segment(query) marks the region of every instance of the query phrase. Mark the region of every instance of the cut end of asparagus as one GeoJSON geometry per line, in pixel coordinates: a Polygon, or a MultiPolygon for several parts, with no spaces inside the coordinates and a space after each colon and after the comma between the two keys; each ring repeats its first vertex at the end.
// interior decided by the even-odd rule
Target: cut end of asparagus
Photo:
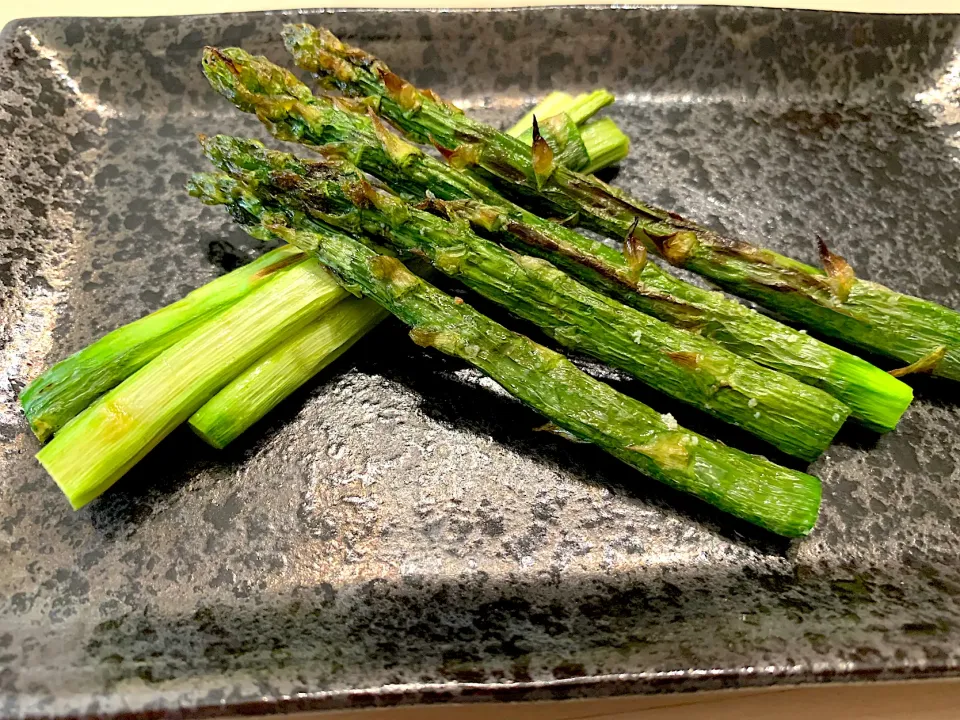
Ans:
{"type": "Polygon", "coordinates": [[[792,495],[790,504],[785,502],[783,515],[778,519],[779,525],[774,528],[768,528],[786,537],[793,538],[799,538],[808,535],[816,525],[819,515],[822,499],[822,485],[818,478],[807,476],[801,481],[796,481],[796,493],[792,495]]]}
{"type": "Polygon", "coordinates": [[[80,475],[80,469],[72,466],[70,459],[61,454],[52,455],[46,450],[51,446],[47,445],[35,456],[39,463],[55,482],[70,504],[73,510],[78,510],[107,490],[113,482],[92,484],[75,481],[80,475]]]}
{"type": "Polygon", "coordinates": [[[629,151],[629,139],[610,118],[602,118],[581,127],[581,138],[587,151],[590,162],[582,171],[585,175],[617,163],[626,158],[629,151]]]}
{"type": "Polygon", "coordinates": [[[241,433],[225,432],[220,432],[224,429],[222,425],[211,425],[193,422],[196,415],[188,422],[188,426],[203,442],[217,450],[223,450],[241,433]]]}
{"type": "Polygon", "coordinates": [[[348,299],[326,312],[291,338],[272,349],[234,379],[190,418],[189,427],[208,444],[218,449],[223,449],[263,417],[285,398],[335,360],[383,319],[388,313],[375,303],[365,299],[348,299]]]}
{"type": "MultiPolygon", "coordinates": [[[[31,418],[29,413],[24,409],[30,428],[40,442],[44,443],[52,437],[55,431],[54,426],[40,419],[35,418],[31,418]]],[[[26,402],[21,395],[21,404],[26,406],[26,402]]]]}
{"type": "Polygon", "coordinates": [[[572,100],[564,111],[576,125],[581,125],[605,107],[614,103],[616,96],[604,89],[598,89],[591,92],[581,94],[572,100]]]}
{"type": "MultiPolygon", "coordinates": [[[[157,444],[163,436],[144,433],[139,418],[137,392],[129,395],[115,389],[89,408],[66,424],[53,440],[38,452],[36,458],[59,487],[74,510],[78,510],[107,490],[157,444]],[[128,442],[135,450],[121,459],[114,452],[115,447],[128,442]]],[[[168,395],[162,382],[156,389],[158,395],[164,397],[168,395]]]]}
{"type": "Polygon", "coordinates": [[[843,399],[852,409],[851,415],[873,431],[888,432],[895,429],[900,419],[913,400],[913,391],[910,386],[858,357],[841,353],[837,353],[833,370],[833,376],[847,378],[850,389],[856,388],[856,392],[843,392],[843,399]]]}

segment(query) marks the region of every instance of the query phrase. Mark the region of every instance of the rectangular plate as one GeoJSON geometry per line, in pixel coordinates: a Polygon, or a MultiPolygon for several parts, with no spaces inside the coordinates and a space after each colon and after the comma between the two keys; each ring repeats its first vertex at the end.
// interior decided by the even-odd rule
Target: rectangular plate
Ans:
{"type": "MultiPolygon", "coordinates": [[[[542,421],[467,368],[412,345],[397,324],[382,327],[225,453],[178,431],[103,498],[75,514],[32,457],[38,446],[17,412],[15,394],[44,367],[118,326],[170,302],[254,253],[257,246],[214,209],[200,207],[181,189],[190,172],[205,168],[194,133],[265,133],[208,88],[198,68],[203,44],[236,44],[287,63],[277,32],[293,13],[158,19],[47,19],[13,23],[0,38],[0,326],[0,712],[11,715],[174,711],[209,714],[474,699],[529,699],[955,673],[960,662],[960,412],[950,383],[916,381],[918,399],[895,433],[879,437],[850,428],[812,469],[825,483],[820,525],[803,543],[783,544],[645,479],[592,449],[531,430],[542,421]]],[[[634,141],[615,183],[710,224],[813,262],[813,236],[821,233],[865,277],[960,308],[959,17],[888,17],[720,8],[555,9],[488,12],[350,11],[306,16],[382,56],[398,70],[496,122],[507,122],[546,90],[606,86],[620,95],[611,113],[634,141]]],[[[729,443],[755,449],[751,442],[610,374],[611,381],[729,443]]]]}

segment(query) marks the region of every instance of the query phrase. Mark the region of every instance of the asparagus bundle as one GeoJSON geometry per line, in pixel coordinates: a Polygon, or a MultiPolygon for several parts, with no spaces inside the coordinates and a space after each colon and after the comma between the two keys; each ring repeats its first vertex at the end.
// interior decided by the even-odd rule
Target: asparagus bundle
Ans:
{"type": "MultiPolygon", "coordinates": [[[[234,400],[251,391],[253,376],[280,387],[264,404],[274,403],[296,377],[303,379],[318,368],[302,361],[305,356],[332,358],[381,318],[384,312],[360,301],[350,301],[311,324],[306,325],[344,297],[344,287],[368,293],[414,326],[412,334],[418,342],[469,359],[520,398],[556,422],[552,427],[598,444],[631,465],[773,531],[792,537],[808,532],[817,518],[820,493],[819,480],[703,439],[579,371],[564,358],[505,329],[411,275],[396,259],[369,249],[284,205],[266,205],[230,177],[198,177],[193,191],[216,203],[225,203],[255,237],[280,237],[320,256],[339,277],[340,284],[333,283],[312,258],[305,260],[294,248],[284,248],[290,268],[273,267],[267,282],[225,310],[221,304],[205,316],[184,314],[182,335],[157,331],[163,324],[155,320],[144,335],[130,334],[154,358],[131,373],[130,367],[113,374],[111,384],[127,373],[127,378],[71,419],[37,456],[77,508],[114,482],[165,435],[229,382],[234,400]],[[173,336],[160,348],[156,337],[173,336]]],[[[559,157],[582,158],[592,128],[601,137],[605,123],[595,123],[576,136],[569,131],[576,116],[565,115],[545,127],[545,141],[533,119],[533,133],[559,157]]],[[[235,430],[214,425],[214,430],[227,432],[210,438],[217,443],[235,430]]],[[[543,281],[565,277],[554,269],[555,275],[537,276],[543,281]]],[[[390,197],[392,211],[407,207],[390,197]]],[[[458,225],[465,238],[474,238],[465,225],[458,225]]],[[[202,412],[194,418],[200,432],[202,412]]],[[[212,416],[220,417],[231,401],[212,416]]]]}
{"type": "Polygon", "coordinates": [[[223,312],[229,307],[286,269],[306,258],[298,249],[286,246],[267,253],[255,261],[213,281],[189,294],[181,300],[116,330],[50,368],[24,389],[20,396],[21,405],[32,430],[41,442],[45,441],[99,397],[117,385],[166,350],[191,334],[203,323],[223,312]]]}
{"type": "Polygon", "coordinates": [[[516,254],[474,234],[465,224],[452,223],[375,189],[345,160],[304,163],[290,154],[266,150],[259,142],[219,136],[203,140],[206,153],[216,166],[280,205],[293,205],[295,210],[314,214],[339,229],[382,238],[407,255],[426,257],[437,269],[462,281],[466,286],[538,326],[564,346],[584,352],[636,376],[658,390],[745,429],[789,453],[811,461],[825,449],[849,413],[845,405],[825,393],[732,354],[700,336],[673,327],[589,289],[544,260],[516,254]]]}
{"type": "Polygon", "coordinates": [[[854,417],[879,430],[892,430],[913,397],[909,387],[861,359],[822,343],[724,297],[681,281],[650,262],[644,263],[639,242],[626,242],[626,250],[635,249],[639,254],[623,253],[554,222],[546,221],[510,202],[480,180],[426,155],[379,128],[367,117],[350,111],[350,104],[315,96],[294,75],[263,58],[252,56],[237,48],[204,50],[203,70],[212,86],[243,111],[255,113],[276,137],[334,150],[348,158],[362,170],[380,178],[402,197],[415,198],[430,194],[446,200],[478,200],[486,206],[481,212],[463,204],[455,210],[522,252],[546,258],[590,286],[662,321],[695,331],[739,355],[825,390],[849,406],[854,417]]]}
{"type": "MultiPolygon", "coordinates": [[[[44,443],[67,422],[172,345],[186,338],[207,320],[224,311],[268,279],[307,257],[297,249],[287,246],[272,251],[190,293],[187,297],[118,329],[52,367],[28,385],[19,398],[26,417],[37,438],[44,443]]],[[[357,311],[348,312],[346,306],[321,317],[279,347],[261,357],[191,419],[191,427],[212,444],[223,447],[314,374],[326,366],[375,324],[371,319],[384,317],[374,302],[356,303],[357,311]]],[[[570,110],[576,122],[583,122],[613,98],[609,93],[599,90],[576,99],[561,92],[552,95],[534,110],[556,113],[570,110]]],[[[591,157],[604,148],[594,146],[590,131],[585,146],[591,157]]],[[[604,135],[608,141],[622,135],[615,126],[604,135]]],[[[531,127],[529,116],[516,125],[521,130],[531,127]]],[[[283,293],[283,288],[275,286],[271,291],[283,293]]]]}
{"type": "Polygon", "coordinates": [[[326,84],[350,95],[373,96],[376,111],[418,142],[434,142],[457,162],[475,167],[484,177],[529,206],[544,207],[564,217],[576,216],[584,225],[615,238],[634,237],[670,263],[697,272],[721,286],[825,334],[870,351],[910,363],[910,371],[925,371],[952,379],[960,379],[960,313],[925,300],[898,293],[878,284],[857,279],[847,262],[819,242],[823,271],[743,241],[730,239],[675,214],[643,202],[592,177],[579,174],[555,163],[549,146],[535,137],[532,148],[512,137],[456,113],[433,94],[427,95],[391,72],[383,62],[361,50],[346,46],[328,31],[305,25],[290,25],[283,30],[286,43],[300,68],[318,73],[326,84]]]}
{"type": "Polygon", "coordinates": [[[36,456],[76,510],[106,490],[163,438],[198,409],[264,351],[280,343],[313,318],[345,297],[346,293],[314,260],[308,259],[289,268],[282,279],[275,277],[164,351],[63,426],[50,442],[36,456]]]}
{"type": "Polygon", "coordinates": [[[413,341],[465,360],[493,378],[510,393],[577,438],[592,442],[631,466],[668,485],[693,494],[715,506],[776,533],[791,537],[806,534],[816,521],[820,498],[820,482],[812,476],[780,467],[764,459],[731,449],[676,426],[653,410],[583,373],[562,356],[510,331],[417,277],[394,258],[378,254],[359,242],[316,221],[275,212],[249,190],[228,176],[201,175],[193,178],[191,192],[208,204],[223,204],[258,237],[265,230],[315,256],[349,286],[359,289],[410,327],[413,341]]]}

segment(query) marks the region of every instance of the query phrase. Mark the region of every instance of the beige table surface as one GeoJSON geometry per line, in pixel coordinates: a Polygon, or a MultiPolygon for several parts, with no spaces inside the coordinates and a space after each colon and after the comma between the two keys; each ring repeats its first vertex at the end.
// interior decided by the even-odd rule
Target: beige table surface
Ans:
{"type": "MultiPolygon", "coordinates": [[[[711,720],[809,720],[833,720],[960,720],[960,679],[928,682],[822,686],[700,693],[696,694],[528,704],[450,706],[328,713],[290,716],[302,720],[456,720],[711,720]]],[[[610,4],[588,0],[552,2],[536,0],[496,0],[484,3],[479,0],[449,0],[445,2],[426,0],[361,0],[299,4],[285,0],[173,0],[137,4],[122,0],[39,0],[27,6],[13,0],[0,0],[0,26],[24,14],[25,7],[31,16],[70,16],[171,15],[299,8],[340,7],[509,7],[523,5],[580,4],[610,4]]],[[[960,13],[960,0],[758,0],[750,3],[710,0],[691,2],[680,0],[668,4],[737,5],[884,13],[960,13]]],[[[636,4],[657,4],[641,1],[636,4]]]]}
{"type": "MultiPolygon", "coordinates": [[[[30,16],[110,16],[133,15],[137,16],[170,15],[319,7],[503,7],[561,4],[612,4],[593,0],[494,0],[487,2],[479,0],[335,0],[328,2],[298,4],[290,0],[162,0],[158,2],[131,2],[127,0],[37,0],[31,3],[14,0],[0,0],[0,26],[17,17],[30,16]]],[[[677,0],[669,5],[699,4],[704,5],[742,5],[883,13],[960,13],[960,0],[757,0],[739,3],[734,0],[701,0],[694,2],[687,0],[677,0]]],[[[629,0],[629,4],[659,4],[646,0],[629,0]]]]}

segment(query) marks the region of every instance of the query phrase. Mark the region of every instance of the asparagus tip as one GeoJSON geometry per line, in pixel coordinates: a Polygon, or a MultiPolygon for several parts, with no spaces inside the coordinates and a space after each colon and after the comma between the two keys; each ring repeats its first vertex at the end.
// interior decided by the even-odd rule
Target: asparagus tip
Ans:
{"type": "Polygon", "coordinates": [[[940,346],[919,360],[905,367],[890,370],[889,373],[892,377],[899,378],[910,374],[927,373],[933,373],[946,354],[947,350],[947,346],[940,346]]]}
{"type": "Polygon", "coordinates": [[[638,228],[639,222],[639,217],[636,217],[633,222],[629,231],[623,242],[622,250],[625,259],[635,280],[639,278],[640,273],[646,265],[648,258],[646,247],[641,240],[638,233],[643,234],[638,228]]]}
{"type": "Polygon", "coordinates": [[[817,234],[816,240],[819,255],[825,271],[828,277],[828,283],[831,291],[840,303],[846,302],[856,280],[854,271],[844,257],[831,252],[821,237],[817,234]]]}
{"type": "Polygon", "coordinates": [[[532,154],[532,164],[538,188],[542,188],[554,170],[554,154],[552,149],[541,134],[537,117],[534,115],[532,119],[532,126],[533,134],[531,150],[532,154]]]}

